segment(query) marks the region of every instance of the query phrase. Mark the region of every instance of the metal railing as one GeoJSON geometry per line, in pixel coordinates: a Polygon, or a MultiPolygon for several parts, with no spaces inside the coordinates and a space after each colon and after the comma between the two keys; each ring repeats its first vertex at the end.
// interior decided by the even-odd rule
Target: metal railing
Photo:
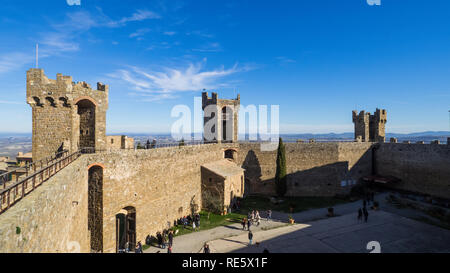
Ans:
{"type": "MultiPolygon", "coordinates": [[[[57,173],[80,156],[82,152],[78,151],[70,154],[68,151],[64,151],[55,155],[28,165],[25,168],[26,173],[25,178],[21,179],[16,178],[17,181],[7,181],[2,184],[2,189],[0,189],[0,215],[9,208],[57,173]]],[[[8,175],[9,177],[9,172],[5,174],[1,176],[8,175]]]]}

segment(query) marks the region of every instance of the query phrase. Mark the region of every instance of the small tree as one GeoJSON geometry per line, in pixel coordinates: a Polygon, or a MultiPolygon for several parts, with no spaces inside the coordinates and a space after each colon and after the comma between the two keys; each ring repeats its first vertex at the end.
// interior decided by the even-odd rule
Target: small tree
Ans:
{"type": "Polygon", "coordinates": [[[137,149],[143,149],[146,147],[142,146],[143,145],[139,142],[138,142],[137,147],[137,149]]]}
{"type": "Polygon", "coordinates": [[[276,191],[278,196],[282,197],[286,194],[287,188],[287,178],[286,163],[285,146],[283,143],[282,138],[279,138],[279,144],[277,153],[276,168],[275,182],[276,186],[276,191]]]}

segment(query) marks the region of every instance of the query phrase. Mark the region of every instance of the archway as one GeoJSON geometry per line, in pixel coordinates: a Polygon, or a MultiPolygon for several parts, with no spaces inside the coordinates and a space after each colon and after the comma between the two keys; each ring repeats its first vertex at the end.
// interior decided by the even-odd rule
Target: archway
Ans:
{"type": "Polygon", "coordinates": [[[95,150],[95,114],[96,106],[91,100],[87,99],[82,99],[75,104],[78,106],[78,112],[80,124],[79,125],[80,129],[79,142],[79,148],[87,150],[95,150]]]}
{"type": "Polygon", "coordinates": [[[96,165],[89,168],[88,183],[88,228],[90,232],[90,238],[91,252],[98,253],[103,251],[103,200],[102,196],[103,190],[103,167],[96,165]]]}
{"type": "Polygon", "coordinates": [[[231,160],[235,162],[237,161],[237,151],[234,149],[228,149],[224,151],[224,158],[227,159],[231,160]]]}
{"type": "Polygon", "coordinates": [[[124,252],[127,248],[131,251],[135,249],[136,245],[136,211],[135,207],[128,206],[119,211],[116,215],[116,252],[124,252]]]}
{"type": "Polygon", "coordinates": [[[230,107],[226,106],[222,108],[222,141],[225,142],[232,142],[233,138],[233,111],[230,107]]]}

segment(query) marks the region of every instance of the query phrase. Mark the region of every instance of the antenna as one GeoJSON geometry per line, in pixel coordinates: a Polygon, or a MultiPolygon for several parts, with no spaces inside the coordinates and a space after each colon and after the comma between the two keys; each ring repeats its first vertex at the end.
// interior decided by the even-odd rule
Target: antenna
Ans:
{"type": "Polygon", "coordinates": [[[36,44],[36,68],[38,68],[38,52],[39,48],[38,44],[36,44]]]}

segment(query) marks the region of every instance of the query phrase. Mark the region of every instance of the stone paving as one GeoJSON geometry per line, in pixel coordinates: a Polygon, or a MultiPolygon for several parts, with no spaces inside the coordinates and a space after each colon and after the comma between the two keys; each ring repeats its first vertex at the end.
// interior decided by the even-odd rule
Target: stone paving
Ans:
{"type": "MultiPolygon", "coordinates": [[[[385,198],[389,193],[376,195],[375,200],[380,203],[381,210],[376,211],[370,210],[368,223],[357,222],[356,212],[362,205],[362,201],[336,205],[334,209],[337,217],[327,218],[327,208],[314,209],[292,214],[297,224],[293,225],[286,225],[288,214],[274,211],[272,215],[273,221],[261,221],[260,227],[251,227],[254,237],[253,242],[259,242],[259,245],[248,246],[248,232],[242,230],[241,224],[236,224],[193,233],[174,238],[173,253],[196,253],[201,251],[204,243],[208,241],[212,252],[261,253],[266,247],[270,252],[279,253],[315,253],[370,252],[367,248],[367,243],[371,241],[378,241],[381,246],[381,252],[405,253],[412,252],[450,252],[450,231],[410,219],[419,216],[427,216],[423,213],[412,209],[399,209],[386,202],[385,198]]],[[[152,247],[144,252],[154,253],[158,251],[164,252],[168,251],[152,247]]],[[[264,212],[260,213],[264,218],[264,212]]]]}
{"type": "Polygon", "coordinates": [[[226,252],[241,253],[260,253],[266,248],[272,253],[368,253],[367,244],[371,241],[379,241],[381,248],[381,252],[390,253],[432,253],[437,252],[450,253],[450,231],[429,225],[384,211],[370,211],[368,223],[358,222],[356,213],[315,221],[303,224],[298,224],[265,231],[254,232],[253,242],[259,242],[259,245],[248,246],[248,234],[244,233],[237,236],[215,240],[210,243],[211,252],[222,253],[226,252]]]}

